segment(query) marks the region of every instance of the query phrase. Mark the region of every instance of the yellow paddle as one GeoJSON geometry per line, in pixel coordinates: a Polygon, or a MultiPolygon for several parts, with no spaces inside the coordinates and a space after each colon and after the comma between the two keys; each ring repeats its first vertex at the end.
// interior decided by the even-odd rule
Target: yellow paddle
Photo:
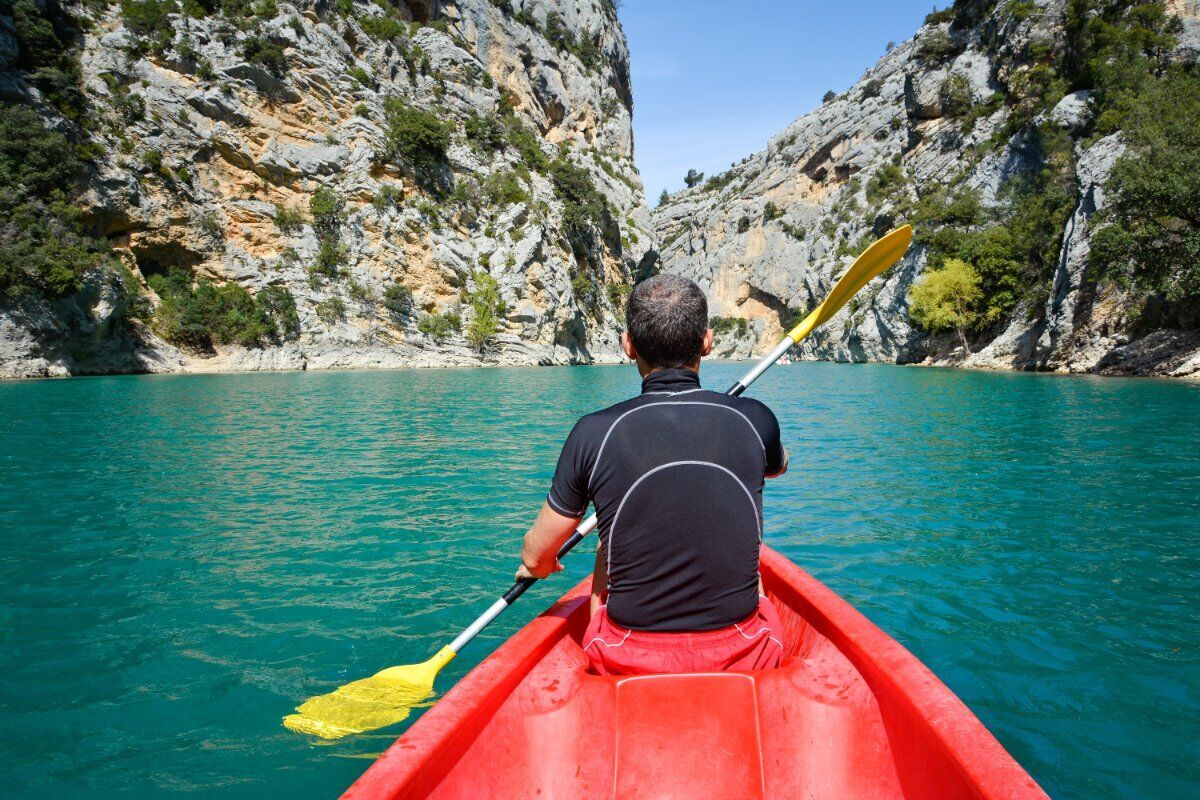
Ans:
{"type": "MultiPolygon", "coordinates": [[[[387,726],[405,719],[412,709],[431,696],[436,675],[461,649],[535,583],[536,579],[529,578],[518,581],[457,637],[430,659],[419,664],[393,667],[343,686],[328,694],[309,699],[282,720],[285,727],[298,732],[334,739],[387,726]]],[[[829,319],[872,279],[891,267],[904,255],[912,239],[912,227],[904,226],[887,234],[864,251],[837,283],[826,299],[798,325],[760,362],[728,390],[727,394],[739,395],[788,350],[829,319]]],[[[597,526],[597,516],[593,514],[582,522],[557,553],[560,560],[597,526]]]]}

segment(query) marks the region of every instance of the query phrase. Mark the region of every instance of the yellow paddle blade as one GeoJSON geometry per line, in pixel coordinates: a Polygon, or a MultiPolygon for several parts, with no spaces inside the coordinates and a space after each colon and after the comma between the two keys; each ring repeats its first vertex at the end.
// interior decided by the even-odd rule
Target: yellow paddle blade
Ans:
{"type": "Polygon", "coordinates": [[[447,646],[432,658],[420,664],[391,667],[372,676],[349,683],[330,693],[309,699],[296,709],[297,713],[284,717],[283,725],[293,731],[334,739],[387,726],[405,719],[413,708],[432,695],[435,678],[442,668],[457,654],[447,646]]]}
{"type": "Polygon", "coordinates": [[[872,279],[894,265],[906,252],[911,242],[913,233],[911,226],[905,225],[890,232],[867,248],[855,261],[822,303],[787,335],[796,344],[809,335],[813,329],[827,321],[872,279]]]}

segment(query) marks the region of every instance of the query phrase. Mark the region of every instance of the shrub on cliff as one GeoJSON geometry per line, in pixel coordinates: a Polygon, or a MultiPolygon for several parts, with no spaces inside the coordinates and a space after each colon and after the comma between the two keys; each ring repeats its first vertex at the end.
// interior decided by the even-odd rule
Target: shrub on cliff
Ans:
{"type": "Polygon", "coordinates": [[[466,326],[465,334],[468,342],[477,349],[482,350],[502,328],[502,319],[506,309],[506,305],[499,295],[498,283],[494,277],[482,270],[477,270],[473,276],[474,288],[464,294],[464,299],[471,312],[470,319],[466,326]]]}
{"type": "Polygon", "coordinates": [[[79,121],[86,109],[86,98],[81,88],[81,74],[79,57],[80,27],[65,4],[41,2],[34,0],[15,0],[10,3],[0,4],[0,13],[11,18],[17,46],[17,66],[27,71],[27,79],[41,91],[48,103],[69,119],[79,121]]]}
{"type": "Polygon", "coordinates": [[[313,226],[318,239],[322,241],[336,241],[345,215],[345,199],[333,189],[322,186],[310,198],[309,208],[313,221],[313,226]]]}
{"type": "MultiPolygon", "coordinates": [[[[582,29],[577,34],[569,27],[558,13],[551,11],[546,14],[544,25],[540,26],[540,30],[552,46],[561,51],[575,55],[586,68],[594,70],[601,64],[603,56],[594,39],[596,35],[582,29]]],[[[537,27],[535,20],[531,27],[537,27]]]]}
{"type": "Polygon", "coordinates": [[[275,338],[286,340],[293,340],[299,337],[300,329],[300,322],[294,297],[288,288],[275,285],[270,285],[262,289],[255,298],[257,306],[266,317],[274,321],[276,330],[275,338]]]}
{"type": "Polygon", "coordinates": [[[722,337],[731,333],[734,337],[740,338],[746,336],[749,332],[749,322],[745,318],[735,317],[712,317],[709,322],[709,326],[713,331],[715,337],[722,337]]]}
{"type": "Polygon", "coordinates": [[[386,13],[378,16],[369,16],[365,15],[358,18],[358,22],[364,32],[373,37],[383,41],[406,42],[408,33],[408,25],[403,21],[386,13]]]}
{"type": "Polygon", "coordinates": [[[153,39],[161,46],[168,44],[173,36],[173,29],[170,16],[178,12],[178,4],[173,0],[121,0],[121,16],[125,28],[140,39],[153,39]]]}
{"type": "Polygon", "coordinates": [[[550,161],[541,148],[538,137],[524,125],[516,115],[510,110],[505,120],[508,142],[520,155],[524,163],[529,169],[540,172],[544,172],[549,169],[550,161]]]}
{"type": "Polygon", "coordinates": [[[927,32],[918,39],[916,50],[916,56],[923,61],[935,64],[940,63],[958,52],[958,47],[948,33],[939,28],[927,32]]]}
{"type": "MultiPolygon", "coordinates": [[[[1200,159],[1200,71],[1178,68],[1143,92],[1143,103],[1128,114],[1125,132],[1130,148],[1114,166],[1109,184],[1111,202],[1093,239],[1091,257],[1101,274],[1133,287],[1141,296],[1159,295],[1171,304],[1200,298],[1200,159]]],[[[1171,324],[1187,324],[1187,318],[1162,320],[1171,324]]]]}
{"type": "Polygon", "coordinates": [[[605,226],[606,199],[596,188],[589,172],[561,156],[550,163],[550,177],[556,193],[563,204],[563,228],[574,245],[592,241],[592,230],[602,230],[605,226]]]}
{"type": "Polygon", "coordinates": [[[409,105],[399,98],[392,97],[385,100],[385,120],[386,158],[408,169],[427,189],[436,183],[436,172],[446,163],[446,152],[451,142],[452,126],[439,120],[436,115],[409,105]]]}
{"type": "Polygon", "coordinates": [[[595,285],[590,275],[585,270],[578,270],[573,273],[570,282],[572,294],[580,305],[590,305],[593,301],[595,285]]]}
{"type": "Polygon", "coordinates": [[[426,314],[422,316],[417,325],[420,332],[436,341],[440,341],[460,331],[462,326],[461,316],[455,310],[448,310],[439,314],[426,314]]]}
{"type": "Polygon", "coordinates": [[[319,319],[328,326],[332,326],[339,322],[344,321],[346,313],[346,306],[344,302],[341,298],[335,296],[327,299],[316,304],[315,311],[319,319]]]}
{"type": "Polygon", "coordinates": [[[48,198],[55,190],[68,189],[77,181],[81,166],[68,139],[60,133],[47,129],[38,115],[29,106],[0,106],[0,190],[22,199],[33,197],[48,198]]]}
{"type": "Polygon", "coordinates": [[[107,265],[116,267],[104,241],[88,234],[83,225],[79,209],[61,200],[45,201],[38,199],[10,206],[0,197],[0,294],[12,302],[32,294],[38,294],[51,298],[67,296],[79,290],[83,275],[107,265]]]}
{"type": "Polygon", "coordinates": [[[953,74],[944,79],[939,88],[939,96],[942,112],[948,117],[959,117],[965,115],[971,108],[973,100],[971,89],[968,80],[963,75],[953,74]]]}
{"type": "Polygon", "coordinates": [[[315,260],[309,268],[310,282],[319,283],[318,278],[337,278],[341,273],[341,267],[347,263],[348,257],[347,248],[342,244],[330,239],[322,241],[315,260]]]}
{"type": "Polygon", "coordinates": [[[275,209],[274,221],[275,225],[280,232],[286,234],[291,234],[299,232],[302,228],[305,222],[305,218],[302,212],[298,209],[293,208],[276,204],[275,209]]]}
{"type": "Polygon", "coordinates": [[[277,78],[283,78],[287,73],[287,60],[282,46],[268,39],[250,35],[242,44],[242,54],[247,61],[260,65],[277,78]]]}
{"type": "Polygon", "coordinates": [[[0,106],[0,295],[13,302],[34,293],[53,298],[69,295],[78,290],[86,273],[112,263],[106,240],[92,235],[85,225],[82,210],[68,201],[66,192],[73,192],[81,176],[82,167],[69,140],[60,133],[46,129],[36,113],[26,106],[0,106]]]}
{"type": "Polygon", "coordinates": [[[866,198],[869,204],[875,205],[900,196],[905,187],[907,182],[902,166],[894,161],[885,164],[876,170],[867,183],[866,190],[866,198]]]}
{"type": "Polygon", "coordinates": [[[951,6],[941,10],[935,9],[924,18],[924,25],[935,25],[953,21],[955,17],[955,9],[951,6]]]}
{"type": "Polygon", "coordinates": [[[913,286],[910,292],[910,316],[917,325],[931,332],[956,330],[965,351],[970,352],[965,331],[975,325],[977,320],[973,307],[981,299],[980,278],[972,266],[958,259],[948,259],[943,267],[926,273],[921,281],[913,286]]]}
{"type": "Polygon", "coordinates": [[[299,331],[299,322],[294,299],[288,290],[282,287],[267,287],[256,298],[244,287],[233,281],[218,285],[205,277],[196,278],[189,269],[174,268],[166,275],[152,274],[148,282],[162,300],[153,317],[153,327],[164,339],[181,346],[205,352],[210,352],[215,344],[236,344],[251,347],[295,337],[299,331]]]}
{"type": "Polygon", "coordinates": [[[497,207],[519,203],[529,203],[530,195],[521,182],[516,172],[512,170],[503,170],[491,174],[483,182],[482,191],[489,203],[497,207]]]}
{"type": "Polygon", "coordinates": [[[503,149],[506,139],[506,131],[503,123],[492,114],[480,116],[473,115],[467,119],[464,125],[464,131],[468,140],[479,149],[485,152],[494,152],[503,149]]]}
{"type": "Polygon", "coordinates": [[[383,306],[395,319],[403,319],[409,316],[414,309],[412,289],[402,284],[396,283],[388,286],[385,290],[383,297],[383,306]]]}

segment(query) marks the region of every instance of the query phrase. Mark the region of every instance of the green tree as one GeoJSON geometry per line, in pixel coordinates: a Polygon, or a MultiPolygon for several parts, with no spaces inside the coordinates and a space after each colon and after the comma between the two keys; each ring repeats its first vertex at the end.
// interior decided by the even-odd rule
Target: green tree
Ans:
{"type": "Polygon", "coordinates": [[[286,76],[288,69],[287,60],[282,46],[268,39],[252,35],[245,40],[242,45],[242,53],[247,61],[261,65],[270,73],[277,78],[282,78],[286,76]]]}
{"type": "Polygon", "coordinates": [[[469,117],[464,124],[464,129],[467,139],[484,152],[493,152],[503,149],[506,139],[506,132],[503,123],[494,116],[490,115],[469,117]]]}
{"type": "Polygon", "coordinates": [[[309,208],[313,221],[313,226],[318,238],[323,244],[327,241],[333,241],[337,239],[341,224],[345,216],[345,200],[338,192],[327,187],[320,187],[310,198],[309,208]]]}
{"type": "Polygon", "coordinates": [[[28,106],[17,105],[13,106],[0,106],[0,187],[25,197],[36,196],[48,197],[54,189],[69,189],[76,183],[81,166],[70,143],[64,135],[45,128],[39,116],[28,106]]]}
{"type": "Polygon", "coordinates": [[[471,311],[471,318],[466,327],[466,339],[476,349],[482,350],[502,328],[502,319],[506,309],[506,305],[499,295],[498,283],[494,277],[482,270],[478,270],[473,275],[474,289],[466,294],[465,299],[471,311]]]}
{"type": "Polygon", "coordinates": [[[966,352],[971,353],[965,331],[975,325],[977,317],[974,307],[981,300],[980,276],[971,265],[961,260],[952,258],[946,260],[943,268],[926,273],[922,281],[913,286],[910,292],[910,317],[921,327],[931,332],[950,330],[956,331],[966,352]]]}
{"type": "Polygon", "coordinates": [[[596,188],[590,174],[587,170],[572,163],[565,157],[559,157],[550,164],[550,178],[558,196],[563,201],[563,221],[565,230],[572,244],[592,241],[592,229],[603,229],[605,225],[606,199],[596,188]]]}
{"type": "Polygon", "coordinates": [[[340,298],[335,296],[322,301],[315,306],[315,310],[319,319],[328,326],[332,326],[339,322],[344,321],[346,312],[346,307],[344,301],[340,298]]]}
{"type": "Polygon", "coordinates": [[[1109,184],[1112,200],[1093,239],[1091,257],[1101,274],[1133,287],[1141,296],[1159,295],[1173,303],[1200,296],[1200,192],[1200,73],[1180,69],[1150,86],[1143,96],[1143,103],[1128,115],[1126,133],[1131,148],[1115,164],[1109,184]]]}
{"type": "Polygon", "coordinates": [[[167,275],[153,274],[148,281],[162,301],[153,316],[153,327],[165,339],[181,346],[205,352],[211,351],[215,344],[238,344],[245,347],[255,347],[284,338],[295,338],[299,333],[299,320],[292,294],[284,287],[267,287],[254,298],[246,288],[235,282],[217,284],[206,278],[196,278],[188,268],[173,268],[167,275]]]}
{"type": "Polygon", "coordinates": [[[959,117],[965,115],[971,108],[973,101],[972,93],[968,80],[963,75],[953,74],[944,79],[939,88],[939,96],[942,112],[948,117],[959,117]]]}
{"type": "Polygon", "coordinates": [[[101,268],[114,267],[106,240],[89,230],[83,211],[66,198],[75,194],[83,169],[68,138],[44,127],[38,115],[26,106],[0,106],[0,297],[15,301],[34,294],[56,299],[79,290],[83,276],[101,268]]]}
{"type": "Polygon", "coordinates": [[[399,98],[390,96],[385,102],[385,123],[386,157],[411,171],[422,185],[430,188],[436,185],[436,173],[446,161],[446,152],[451,142],[452,126],[443,122],[434,114],[409,105],[399,98]]]}
{"type": "Polygon", "coordinates": [[[417,325],[418,330],[422,333],[436,341],[440,341],[461,330],[461,317],[458,312],[451,308],[439,314],[426,314],[421,317],[417,325]]]}
{"type": "Polygon", "coordinates": [[[396,283],[388,286],[385,290],[383,300],[384,307],[393,317],[399,320],[407,317],[413,312],[413,296],[411,288],[402,284],[396,283]]]}

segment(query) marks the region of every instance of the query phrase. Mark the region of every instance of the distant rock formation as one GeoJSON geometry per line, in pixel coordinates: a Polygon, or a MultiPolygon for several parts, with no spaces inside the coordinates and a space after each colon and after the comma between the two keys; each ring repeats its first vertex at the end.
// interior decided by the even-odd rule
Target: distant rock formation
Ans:
{"type": "MultiPolygon", "coordinates": [[[[663,270],[695,278],[708,293],[714,316],[744,318],[753,325],[747,336],[726,336],[725,352],[762,354],[779,340],[786,325],[813,306],[872,238],[907,220],[915,223],[918,240],[905,259],[799,347],[801,358],[847,361],[883,361],[1016,369],[1200,376],[1200,331],[1196,323],[1149,325],[1133,318],[1144,298],[1115,281],[1101,281],[1088,264],[1096,215],[1105,208],[1110,170],[1126,148],[1122,131],[1104,134],[1096,120],[1092,93],[1067,83],[1083,20],[1070,20],[1068,4],[1059,0],[980,2],[958,0],[951,9],[933,14],[915,37],[892,48],[852,88],[797,119],[759,151],[698,186],[673,194],[653,212],[663,270]],[[1010,242],[1008,250],[1035,249],[1009,261],[1008,272],[994,279],[989,317],[973,332],[971,352],[964,351],[953,334],[931,335],[915,327],[909,316],[908,290],[927,268],[927,261],[977,246],[989,226],[1012,226],[1017,195],[1048,207],[1044,217],[1058,226],[1040,253],[1033,242],[1010,242]]],[[[1176,63],[1194,62],[1200,54],[1200,4],[1174,0],[1167,5],[1176,63]]],[[[1129,3],[1112,2],[1111,16],[1118,26],[1129,3]]]]}
{"type": "MultiPolygon", "coordinates": [[[[86,184],[74,197],[92,234],[109,241],[115,266],[83,271],[76,292],[0,292],[0,377],[134,371],[194,371],[592,362],[618,359],[618,320],[631,282],[651,269],[653,232],[633,156],[628,50],[613,5],[607,0],[385,0],[381,3],[267,0],[256,3],[150,0],[64,6],[67,15],[84,23],[73,52],[87,112],[77,123],[64,118],[33,74],[19,22],[47,8],[27,1],[0,7],[0,97],[35,108],[47,126],[87,152],[86,184]],[[262,332],[234,319],[234,331],[181,331],[164,318],[160,289],[172,271],[218,287],[243,286],[258,305],[267,286],[294,317],[289,331],[262,332]],[[473,304],[495,281],[499,322],[479,321],[473,304]],[[313,202],[320,189],[333,205],[323,220],[313,202]]],[[[252,302],[236,291],[221,309],[252,302]]]]}

